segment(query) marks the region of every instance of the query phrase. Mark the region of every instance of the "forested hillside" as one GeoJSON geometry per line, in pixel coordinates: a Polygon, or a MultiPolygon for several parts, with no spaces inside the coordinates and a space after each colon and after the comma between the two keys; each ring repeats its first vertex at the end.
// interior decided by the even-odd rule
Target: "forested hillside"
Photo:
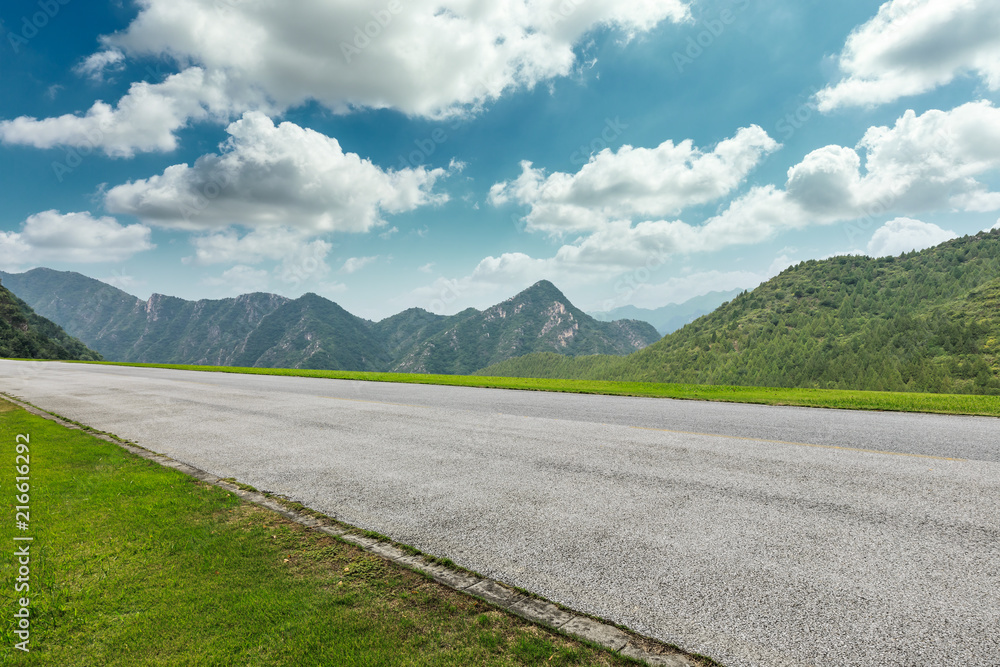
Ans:
{"type": "Polygon", "coordinates": [[[483,375],[578,378],[745,385],[1000,394],[1000,230],[951,241],[924,251],[893,258],[842,257],[801,263],[647,348],[626,357],[599,356],[570,359],[535,354],[481,369],[483,375]]]}
{"type": "Polygon", "coordinates": [[[100,360],[101,356],[88,348],[80,341],[71,337],[54,323],[38,315],[24,302],[12,294],[7,288],[0,285],[0,357],[28,359],[91,360],[100,360]]]}

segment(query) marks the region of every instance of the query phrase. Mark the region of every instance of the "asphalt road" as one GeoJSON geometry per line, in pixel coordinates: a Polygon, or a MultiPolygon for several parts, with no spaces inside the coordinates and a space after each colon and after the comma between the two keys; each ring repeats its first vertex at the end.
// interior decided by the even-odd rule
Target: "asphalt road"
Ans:
{"type": "Polygon", "coordinates": [[[0,361],[0,390],[216,474],[287,496],[345,521],[375,531],[577,609],[594,614],[730,665],[1000,665],[1000,419],[859,412],[191,372],[115,367],[0,361]]]}

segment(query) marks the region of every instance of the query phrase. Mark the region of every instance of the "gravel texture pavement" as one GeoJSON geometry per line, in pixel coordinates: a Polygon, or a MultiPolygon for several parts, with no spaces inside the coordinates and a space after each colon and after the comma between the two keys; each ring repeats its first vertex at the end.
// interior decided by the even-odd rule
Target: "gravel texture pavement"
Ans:
{"type": "Polygon", "coordinates": [[[227,374],[67,364],[0,361],[0,391],[216,474],[291,498],[354,525],[374,530],[515,586],[715,659],[726,665],[1000,665],[1000,419],[861,412],[227,374]]]}

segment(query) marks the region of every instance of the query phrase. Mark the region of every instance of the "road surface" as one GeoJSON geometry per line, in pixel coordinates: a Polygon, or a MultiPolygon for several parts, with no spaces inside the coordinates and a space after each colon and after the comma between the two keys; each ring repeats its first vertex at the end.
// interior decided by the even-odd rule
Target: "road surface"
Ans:
{"type": "Polygon", "coordinates": [[[216,474],[289,497],[352,524],[373,530],[576,609],[608,619],[728,665],[999,665],[1000,655],[1000,419],[830,410],[244,375],[66,364],[0,361],[0,391],[216,474]]]}

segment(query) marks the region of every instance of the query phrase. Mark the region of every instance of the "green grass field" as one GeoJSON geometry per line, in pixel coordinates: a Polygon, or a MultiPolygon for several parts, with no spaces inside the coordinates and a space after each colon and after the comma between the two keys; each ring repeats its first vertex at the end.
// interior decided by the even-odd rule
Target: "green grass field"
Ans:
{"type": "Polygon", "coordinates": [[[682,399],[846,409],[937,413],[967,415],[1000,416],[1000,396],[812,389],[801,389],[631,382],[605,382],[599,381],[386,373],[291,369],[251,368],[99,362],[71,362],[215,372],[308,377],[381,382],[393,382],[560,392],[682,399]]]}
{"type": "Polygon", "coordinates": [[[340,540],[309,530],[227,492],[146,460],[79,430],[67,429],[0,400],[1,486],[7,509],[0,526],[3,556],[0,560],[0,664],[133,666],[138,665],[359,665],[626,665],[634,662],[543,629],[437,584],[421,574],[403,569],[340,540]],[[15,528],[15,444],[18,434],[29,434],[29,531],[15,528]],[[14,592],[19,565],[13,555],[14,536],[31,536],[28,591],[14,592]],[[14,614],[20,596],[29,598],[30,652],[17,651],[14,614]]]}

